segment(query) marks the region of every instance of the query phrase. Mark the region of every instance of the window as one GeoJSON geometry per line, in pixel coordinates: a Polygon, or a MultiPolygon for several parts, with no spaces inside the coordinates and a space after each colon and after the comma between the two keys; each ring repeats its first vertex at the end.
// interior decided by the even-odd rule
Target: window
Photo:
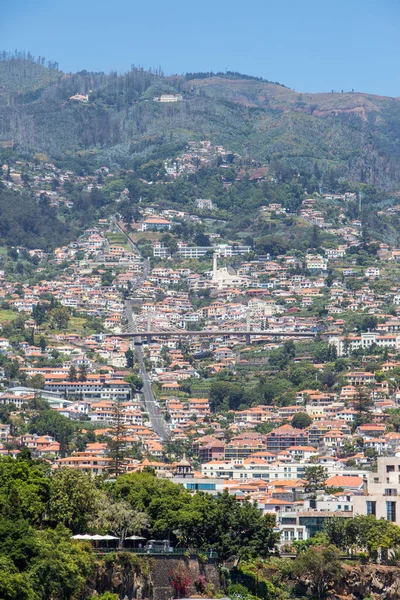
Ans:
{"type": "Polygon", "coordinates": [[[187,484],[186,485],[186,489],[191,490],[204,490],[202,491],[211,490],[215,490],[216,488],[215,484],[205,483],[189,483],[187,484]]]}
{"type": "Polygon", "coordinates": [[[299,541],[303,540],[303,532],[302,530],[298,530],[298,532],[297,537],[299,541]]]}
{"type": "Polygon", "coordinates": [[[393,488],[386,488],[384,494],[386,496],[397,496],[397,489],[393,488]]]}
{"type": "Polygon", "coordinates": [[[366,504],[367,515],[371,515],[376,516],[376,501],[367,501],[366,504]]]}
{"type": "Polygon", "coordinates": [[[386,471],[387,473],[394,472],[395,470],[395,466],[393,465],[387,465],[386,467],[386,471]]]}
{"type": "Polygon", "coordinates": [[[387,501],[386,504],[386,517],[388,521],[395,522],[396,520],[396,502],[391,501],[387,501]]]}
{"type": "Polygon", "coordinates": [[[349,511],[349,505],[344,505],[344,511],[349,511]]]}

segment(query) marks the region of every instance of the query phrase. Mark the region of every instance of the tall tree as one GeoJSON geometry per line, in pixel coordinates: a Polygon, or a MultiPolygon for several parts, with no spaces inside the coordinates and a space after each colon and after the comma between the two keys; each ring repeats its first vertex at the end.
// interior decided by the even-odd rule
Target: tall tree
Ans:
{"type": "Polygon", "coordinates": [[[132,534],[139,534],[148,528],[149,522],[147,515],[143,512],[133,509],[126,501],[113,502],[104,496],[98,512],[91,526],[116,536],[119,538],[119,547],[122,548],[126,537],[132,534]]]}
{"type": "Polygon", "coordinates": [[[114,404],[113,415],[113,422],[111,436],[112,436],[108,444],[108,455],[111,460],[110,467],[110,471],[117,479],[124,471],[124,463],[126,456],[126,443],[125,439],[126,433],[124,422],[124,417],[122,404],[120,400],[116,400],[114,404]]]}
{"type": "Polygon", "coordinates": [[[42,353],[44,353],[46,349],[47,345],[47,344],[46,340],[44,336],[41,336],[39,341],[39,345],[42,353]]]}
{"type": "Polygon", "coordinates": [[[32,312],[32,316],[36,323],[38,327],[46,321],[48,312],[47,308],[44,304],[40,303],[37,303],[33,308],[32,312]]]}
{"type": "Polygon", "coordinates": [[[326,468],[320,465],[316,465],[314,466],[310,466],[305,468],[303,477],[306,481],[305,489],[306,493],[311,494],[311,497],[315,497],[316,492],[320,489],[324,487],[324,483],[328,477],[328,473],[326,468]]]}
{"type": "Polygon", "coordinates": [[[373,400],[370,392],[367,388],[359,386],[355,399],[355,410],[357,411],[357,415],[355,421],[355,425],[358,426],[364,423],[368,422],[371,410],[373,406],[373,400]]]}
{"type": "Polygon", "coordinates": [[[82,363],[79,368],[79,381],[83,382],[87,380],[87,368],[85,363],[82,363]]]}
{"type": "Polygon", "coordinates": [[[77,375],[78,375],[76,367],[73,365],[72,364],[69,370],[68,379],[71,382],[77,381],[77,375]]]}
{"type": "Polygon", "coordinates": [[[292,427],[300,429],[304,429],[308,427],[313,423],[312,419],[307,413],[303,412],[299,412],[294,415],[291,421],[291,423],[292,427]]]}
{"type": "Polygon", "coordinates": [[[48,507],[48,518],[49,522],[54,524],[61,523],[76,533],[87,533],[88,523],[93,521],[101,505],[102,499],[102,495],[99,491],[91,474],[68,468],[61,468],[56,471],[50,481],[50,495],[48,507]]]}
{"type": "Polygon", "coordinates": [[[64,330],[67,328],[70,319],[70,315],[68,311],[65,307],[59,307],[51,310],[51,318],[52,326],[57,329],[64,330]]]}
{"type": "Polygon", "coordinates": [[[127,368],[133,368],[134,364],[134,354],[131,348],[130,348],[125,352],[126,364],[127,368]]]}
{"type": "Polygon", "coordinates": [[[325,597],[332,584],[339,581],[344,573],[340,561],[340,556],[338,550],[333,546],[327,547],[312,547],[299,555],[294,562],[294,572],[297,576],[306,578],[309,583],[312,597],[319,600],[325,597]]]}

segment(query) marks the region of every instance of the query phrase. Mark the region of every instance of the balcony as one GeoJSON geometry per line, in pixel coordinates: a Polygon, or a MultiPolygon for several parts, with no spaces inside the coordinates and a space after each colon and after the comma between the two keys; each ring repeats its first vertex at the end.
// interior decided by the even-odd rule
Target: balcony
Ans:
{"type": "Polygon", "coordinates": [[[388,488],[390,489],[385,489],[384,494],[384,496],[397,496],[398,494],[398,490],[396,489],[392,489],[388,488]]]}

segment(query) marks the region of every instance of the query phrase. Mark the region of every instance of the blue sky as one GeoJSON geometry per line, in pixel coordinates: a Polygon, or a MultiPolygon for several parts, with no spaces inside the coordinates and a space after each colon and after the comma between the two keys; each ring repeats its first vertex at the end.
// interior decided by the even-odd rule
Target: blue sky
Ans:
{"type": "Polygon", "coordinates": [[[4,0],[0,23],[0,49],[12,50],[17,48],[58,61],[61,69],[68,72],[77,70],[126,71],[132,63],[146,67],[162,67],[166,74],[200,71],[217,71],[234,70],[276,81],[302,92],[354,90],[400,97],[399,40],[400,18],[400,0],[250,0],[246,2],[234,0],[185,0],[112,0],[4,0]]]}

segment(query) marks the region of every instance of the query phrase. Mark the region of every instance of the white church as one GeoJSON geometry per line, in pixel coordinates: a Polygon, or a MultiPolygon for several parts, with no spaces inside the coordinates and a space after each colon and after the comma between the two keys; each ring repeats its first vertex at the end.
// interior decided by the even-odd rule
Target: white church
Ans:
{"type": "Polygon", "coordinates": [[[223,267],[218,270],[217,259],[217,255],[218,254],[214,253],[213,258],[213,269],[211,275],[211,280],[215,288],[220,289],[224,289],[234,287],[247,287],[251,286],[251,280],[247,277],[240,276],[236,274],[233,268],[229,267],[223,267]]]}

